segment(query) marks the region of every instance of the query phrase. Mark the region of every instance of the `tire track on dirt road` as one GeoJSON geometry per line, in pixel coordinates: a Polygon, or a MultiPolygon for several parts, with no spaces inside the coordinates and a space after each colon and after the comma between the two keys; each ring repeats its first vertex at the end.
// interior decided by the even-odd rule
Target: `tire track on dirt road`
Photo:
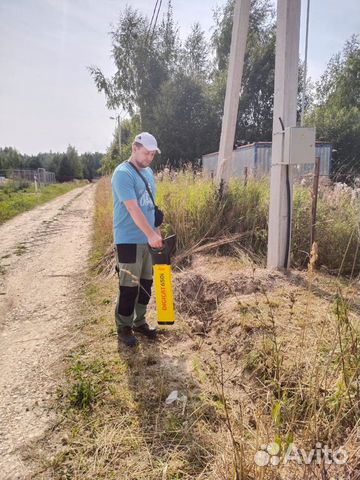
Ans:
{"type": "Polygon", "coordinates": [[[70,192],[29,212],[20,215],[0,226],[0,480],[28,479],[32,469],[22,461],[21,450],[42,435],[55,416],[46,405],[54,392],[61,357],[71,346],[75,340],[71,335],[69,327],[77,321],[79,308],[78,293],[84,284],[91,237],[94,194],[94,184],[70,192]]]}

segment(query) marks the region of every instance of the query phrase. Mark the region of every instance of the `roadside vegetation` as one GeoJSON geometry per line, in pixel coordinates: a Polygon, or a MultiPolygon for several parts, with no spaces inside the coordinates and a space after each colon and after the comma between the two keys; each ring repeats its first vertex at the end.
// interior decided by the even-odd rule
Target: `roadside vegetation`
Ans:
{"type": "Polygon", "coordinates": [[[27,182],[19,182],[7,181],[6,183],[0,184],[0,225],[18,214],[29,210],[73,189],[84,185],[84,182],[76,182],[57,184],[53,184],[45,186],[41,186],[36,193],[34,185],[27,182]]]}
{"type": "MultiPolygon", "coordinates": [[[[269,185],[267,180],[257,181],[249,179],[246,185],[241,180],[234,180],[230,183],[228,197],[222,198],[215,183],[188,170],[183,173],[167,174],[161,173],[157,181],[158,188],[157,199],[161,208],[165,213],[165,223],[162,228],[164,236],[176,233],[178,240],[178,253],[181,259],[186,258],[187,252],[202,251],[202,246],[210,242],[215,242],[221,253],[235,254],[240,247],[259,266],[264,266],[267,248],[267,241],[269,197],[269,185]]],[[[352,194],[347,190],[335,190],[331,187],[321,185],[318,200],[316,231],[317,249],[318,253],[317,266],[326,272],[336,275],[345,275],[354,278],[359,272],[360,268],[359,197],[352,198],[352,194]]],[[[294,200],[292,234],[292,266],[298,268],[306,268],[310,258],[311,188],[298,185],[294,190],[294,200]]],[[[100,180],[97,192],[95,233],[95,266],[102,270],[112,265],[112,204],[110,179],[105,177],[100,180]]]]}
{"type": "MultiPolygon", "coordinates": [[[[223,209],[211,182],[185,174],[159,182],[160,198],[172,228],[179,236],[178,266],[174,268],[174,288],[177,320],[174,327],[161,327],[158,343],[143,340],[136,351],[121,349],[118,353],[113,313],[118,284],[110,264],[111,220],[111,192],[108,179],[104,178],[97,185],[92,268],[89,274],[79,346],[66,357],[66,373],[59,386],[56,404],[61,420],[42,443],[29,453],[38,466],[38,478],[100,479],[187,480],[309,478],[357,478],[358,374],[359,365],[357,283],[355,276],[336,276],[317,269],[317,250],[313,251],[306,269],[292,271],[289,275],[263,270],[264,221],[267,204],[266,184],[232,185],[229,202],[223,209]],[[325,446],[334,450],[342,462],[326,462],[321,450],[325,446]],[[283,462],[291,444],[302,460],[283,462]],[[179,399],[169,405],[165,401],[175,389],[179,399]],[[313,450],[314,459],[306,465],[301,448],[306,456],[313,450]],[[224,226],[225,218],[231,229],[217,231],[216,225],[224,226]],[[239,215],[231,221],[231,208],[239,215]],[[200,239],[196,233],[196,221],[202,234],[200,239]],[[251,235],[234,238],[243,232],[251,235]],[[268,466],[258,465],[264,459],[268,466]]],[[[333,249],[348,245],[352,229],[343,225],[335,229],[345,237],[332,235],[333,249]]],[[[150,323],[157,323],[153,299],[148,313],[150,323]]],[[[332,221],[340,221],[333,198],[332,221]]],[[[347,224],[355,211],[348,210],[347,224]]]]}

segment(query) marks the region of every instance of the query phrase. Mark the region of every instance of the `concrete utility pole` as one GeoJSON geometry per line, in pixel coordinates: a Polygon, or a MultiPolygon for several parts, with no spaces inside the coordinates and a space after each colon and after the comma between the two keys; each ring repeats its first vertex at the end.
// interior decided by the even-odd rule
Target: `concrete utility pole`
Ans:
{"type": "Polygon", "coordinates": [[[286,127],[296,127],[296,114],[298,79],[299,40],[300,26],[301,0],[277,0],[277,23],[276,46],[275,76],[273,124],[271,181],[267,264],[268,268],[288,268],[290,259],[291,211],[292,207],[291,174],[291,166],[283,163],[287,161],[284,157],[284,142],[285,136],[284,131],[286,127]]]}
{"type": "Polygon", "coordinates": [[[233,22],[232,35],[225,101],[219,152],[216,180],[219,184],[223,180],[225,184],[228,182],[231,174],[232,159],[239,102],[245,52],[247,38],[250,8],[250,0],[235,0],[233,22]]]}

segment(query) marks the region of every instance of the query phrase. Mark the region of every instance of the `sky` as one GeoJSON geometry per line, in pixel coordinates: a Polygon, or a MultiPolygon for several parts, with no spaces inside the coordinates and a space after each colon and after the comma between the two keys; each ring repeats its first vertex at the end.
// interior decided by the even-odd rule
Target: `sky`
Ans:
{"type": "MultiPolygon", "coordinates": [[[[32,154],[51,151],[65,151],[70,143],[80,152],[91,151],[105,152],[112,139],[115,123],[109,118],[117,113],[106,109],[104,94],[98,92],[88,70],[87,66],[96,65],[109,77],[115,71],[111,57],[111,42],[108,32],[116,24],[121,10],[128,4],[151,17],[156,0],[0,0],[0,148],[12,146],[22,153],[32,154]]],[[[360,32],[360,0],[311,0],[308,60],[308,72],[313,81],[319,78],[331,56],[342,49],[345,41],[353,34],[360,32]]],[[[195,21],[199,21],[205,32],[210,36],[213,23],[213,9],[225,4],[225,0],[172,0],[174,15],[179,27],[181,37],[185,38],[195,21]]],[[[302,0],[300,56],[304,58],[304,36],[306,4],[308,0],[302,0]]],[[[162,13],[167,2],[163,0],[162,13]]]]}

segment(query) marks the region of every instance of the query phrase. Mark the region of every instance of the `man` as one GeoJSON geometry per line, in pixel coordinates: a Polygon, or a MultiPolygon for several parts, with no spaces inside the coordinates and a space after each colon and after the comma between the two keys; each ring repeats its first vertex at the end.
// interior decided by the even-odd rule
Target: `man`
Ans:
{"type": "Polygon", "coordinates": [[[150,328],[145,319],[147,306],[151,295],[152,279],[152,262],[148,244],[154,248],[161,248],[163,243],[160,231],[155,225],[155,211],[153,202],[145,184],[145,180],[154,200],[156,191],[154,177],[150,166],[158,149],[157,142],[154,136],[147,132],[143,132],[136,136],[132,146],[132,153],[130,159],[117,166],[112,177],[112,186],[114,206],[114,233],[119,271],[119,293],[116,306],[115,317],[119,341],[128,346],[137,346],[137,340],[134,331],[152,339],[156,338],[156,329],[150,328]]]}

